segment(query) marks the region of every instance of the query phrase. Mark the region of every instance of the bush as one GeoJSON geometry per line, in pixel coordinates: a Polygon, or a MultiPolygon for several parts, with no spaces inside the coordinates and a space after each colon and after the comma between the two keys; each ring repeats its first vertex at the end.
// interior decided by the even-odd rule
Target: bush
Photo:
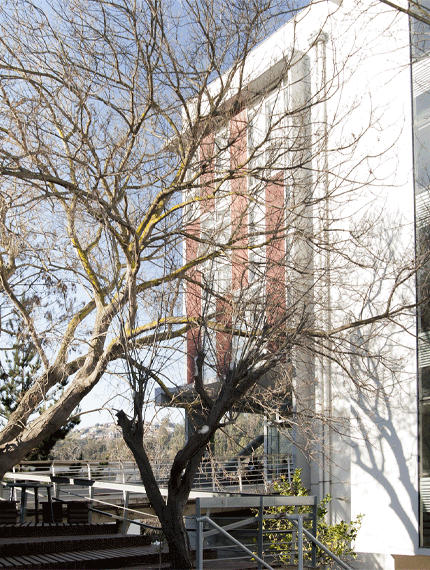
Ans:
{"type": "MultiPolygon", "coordinates": [[[[344,520],[331,526],[326,522],[327,506],[331,499],[330,495],[327,495],[318,506],[317,515],[317,539],[340,558],[346,557],[357,558],[354,549],[354,543],[364,515],[358,515],[356,519],[347,524],[344,520]]],[[[264,521],[264,528],[274,533],[268,533],[271,550],[276,551],[276,558],[284,562],[290,562],[290,555],[287,551],[290,545],[290,533],[285,534],[281,531],[294,530],[291,522],[284,518],[268,519],[264,521]]],[[[274,490],[283,496],[308,496],[308,491],[301,483],[301,470],[296,470],[290,483],[283,478],[275,483],[274,490]]],[[[306,514],[311,512],[311,507],[275,507],[267,510],[266,514],[276,515],[287,514],[306,514]]],[[[329,565],[333,563],[332,559],[317,547],[317,563],[329,565]]],[[[306,541],[304,560],[311,560],[311,545],[306,541]]],[[[304,519],[304,525],[308,530],[312,530],[312,519],[304,519]]]]}

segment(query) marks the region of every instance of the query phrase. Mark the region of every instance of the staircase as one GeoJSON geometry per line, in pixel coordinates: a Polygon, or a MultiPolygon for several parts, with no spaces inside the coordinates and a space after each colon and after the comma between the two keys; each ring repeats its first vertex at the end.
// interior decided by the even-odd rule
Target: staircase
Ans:
{"type": "MultiPolygon", "coordinates": [[[[30,570],[104,569],[123,569],[127,567],[151,565],[156,568],[168,562],[168,548],[151,545],[149,536],[112,534],[117,526],[113,524],[101,524],[59,525],[38,523],[40,524],[0,525],[0,569],[30,570]]],[[[208,549],[205,553],[205,559],[214,558],[217,553],[208,549]]]]}
{"type": "MultiPolygon", "coordinates": [[[[119,568],[138,563],[155,563],[160,561],[160,554],[156,546],[151,546],[149,537],[137,535],[100,534],[104,525],[79,525],[81,534],[68,533],[62,536],[48,535],[49,530],[52,533],[60,528],[65,531],[64,527],[56,527],[47,528],[47,525],[23,528],[18,532],[21,536],[12,538],[12,529],[5,529],[6,524],[0,531],[0,568],[17,569],[72,569],[119,568]],[[9,537],[4,536],[3,530],[9,531],[9,537]],[[22,536],[25,530],[32,536],[22,536]]],[[[72,529],[77,532],[78,528],[72,529]]]]}

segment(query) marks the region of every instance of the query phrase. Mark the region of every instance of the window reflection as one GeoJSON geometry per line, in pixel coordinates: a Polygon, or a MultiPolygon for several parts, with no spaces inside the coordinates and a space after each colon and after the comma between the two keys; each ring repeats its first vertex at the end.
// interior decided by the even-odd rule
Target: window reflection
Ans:
{"type": "MultiPolygon", "coordinates": [[[[419,58],[430,51],[430,26],[411,17],[411,30],[412,52],[414,58],[419,58]]],[[[427,15],[428,10],[430,15],[430,0],[421,0],[419,3],[424,10],[424,14],[427,15]]],[[[416,8],[417,12],[418,8],[416,8]]]]}

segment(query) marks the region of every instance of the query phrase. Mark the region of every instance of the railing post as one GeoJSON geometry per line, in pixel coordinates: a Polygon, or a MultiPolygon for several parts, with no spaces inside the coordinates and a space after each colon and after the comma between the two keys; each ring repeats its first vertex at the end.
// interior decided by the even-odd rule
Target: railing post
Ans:
{"type": "Polygon", "coordinates": [[[127,521],[124,519],[128,518],[129,495],[129,491],[123,491],[124,501],[124,505],[123,516],[124,518],[122,526],[122,534],[126,536],[127,528],[127,521]]]}
{"type": "Polygon", "coordinates": [[[200,498],[196,498],[196,570],[203,570],[203,522],[199,520],[201,516],[200,498]]]}
{"type": "MultiPolygon", "coordinates": [[[[291,532],[291,547],[290,564],[294,565],[296,561],[295,558],[295,552],[297,541],[297,531],[295,526],[293,525],[291,532]]],[[[295,507],[295,512],[296,514],[297,510],[295,507]]]]}
{"type": "Polygon", "coordinates": [[[237,458],[238,466],[238,470],[239,488],[240,492],[244,491],[243,490],[242,475],[242,465],[239,457],[237,458]]]}
{"type": "MultiPolygon", "coordinates": [[[[90,463],[87,463],[88,480],[91,480],[92,478],[91,467],[90,463]]],[[[89,489],[89,498],[92,500],[94,496],[94,491],[92,486],[90,486],[89,489]]]]}
{"type": "MultiPolygon", "coordinates": [[[[312,532],[315,538],[317,537],[317,509],[318,511],[317,502],[317,498],[315,495],[314,500],[314,504],[312,510],[312,532]]],[[[316,544],[312,541],[311,546],[311,563],[313,567],[317,567],[317,562],[316,558],[317,552],[316,544]]]]}
{"type": "MultiPolygon", "coordinates": [[[[91,502],[94,496],[94,491],[92,486],[88,486],[88,497],[91,502]]],[[[91,467],[90,463],[87,463],[87,472],[88,480],[92,479],[91,467]]],[[[89,510],[89,521],[91,524],[92,520],[92,510],[89,510]]],[[[93,506],[93,503],[91,503],[91,506],[93,506]]]]}
{"type": "MultiPolygon", "coordinates": [[[[14,487],[13,492],[13,500],[17,501],[17,489],[18,488],[14,487]]],[[[14,466],[12,470],[13,473],[16,473],[16,467],[14,466]]],[[[13,481],[13,483],[15,483],[17,482],[16,478],[14,478],[13,481]]]]}
{"type": "MultiPolygon", "coordinates": [[[[12,495],[15,502],[17,499],[16,491],[16,487],[14,487],[10,494],[10,498],[12,501],[12,495]]],[[[15,473],[16,471],[16,467],[12,467],[12,473],[15,473]]],[[[15,477],[11,480],[15,483],[16,483],[16,481],[15,477]]]]}
{"type": "Polygon", "coordinates": [[[298,535],[297,539],[298,545],[298,570],[303,570],[303,517],[302,515],[298,515],[298,535]]]}
{"type": "Polygon", "coordinates": [[[211,462],[211,467],[212,485],[212,491],[216,492],[216,483],[215,479],[216,471],[214,464],[214,459],[212,455],[211,456],[210,460],[211,462]]]}
{"type": "MultiPolygon", "coordinates": [[[[263,560],[263,517],[264,497],[260,495],[260,504],[258,514],[258,535],[257,539],[258,545],[258,557],[263,560]]],[[[257,565],[258,570],[262,570],[262,565],[260,561],[258,561],[258,567],[257,565]]]]}
{"type": "MultiPolygon", "coordinates": [[[[54,495],[56,499],[59,499],[59,485],[55,482],[53,482],[53,489],[54,495]]],[[[51,467],[51,477],[54,478],[55,478],[56,475],[55,462],[52,462],[51,467]]]]}

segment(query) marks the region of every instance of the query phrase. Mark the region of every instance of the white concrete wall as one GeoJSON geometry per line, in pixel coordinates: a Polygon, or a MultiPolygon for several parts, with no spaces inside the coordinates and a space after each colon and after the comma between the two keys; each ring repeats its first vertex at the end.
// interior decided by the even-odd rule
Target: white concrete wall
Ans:
{"type": "MultiPolygon", "coordinates": [[[[414,211],[412,167],[411,92],[409,57],[409,33],[407,16],[395,13],[380,2],[345,0],[340,5],[326,0],[313,4],[262,43],[249,57],[245,69],[251,92],[263,90],[272,79],[305,55],[309,61],[311,88],[313,144],[317,151],[312,159],[314,195],[321,196],[330,193],[330,223],[338,228],[338,240],[344,239],[344,257],[316,255],[314,271],[323,273],[325,262],[331,266],[329,290],[332,309],[329,315],[317,312],[316,323],[338,327],[352,318],[367,317],[384,306],[398,269],[410,254],[414,239],[414,211]],[[377,253],[382,263],[366,268],[356,266],[357,258],[368,264],[377,253]],[[373,302],[361,307],[364,292],[373,302]],[[364,223],[368,225],[367,232],[359,233],[364,223]]],[[[365,515],[355,548],[363,555],[356,568],[394,569],[393,555],[412,555],[418,553],[417,394],[415,320],[413,315],[392,326],[374,324],[373,334],[383,358],[369,360],[358,381],[366,383],[368,390],[358,390],[340,367],[323,360],[316,362],[316,412],[330,415],[338,421],[338,430],[315,427],[314,463],[304,478],[320,496],[330,493],[333,498],[330,516],[333,522],[365,515]]],[[[411,277],[400,293],[414,300],[414,281],[411,277]]],[[[320,286],[321,306],[325,306],[328,293],[326,281],[320,286]]],[[[316,236],[325,223],[315,222],[316,236]]],[[[394,303],[402,303],[401,295],[394,297],[394,303]]],[[[360,330],[365,337],[369,326],[360,330]]]]}
{"type": "MultiPolygon", "coordinates": [[[[341,121],[331,134],[331,148],[335,149],[341,141],[358,140],[342,163],[330,154],[330,162],[341,178],[346,168],[355,184],[350,185],[352,199],[343,210],[344,221],[351,214],[351,223],[363,215],[374,215],[381,228],[375,235],[375,251],[382,246],[384,236],[378,232],[386,230],[385,240],[395,235],[393,268],[404,259],[413,241],[413,210],[411,104],[408,34],[408,24],[405,16],[394,16],[380,4],[365,11],[359,4],[344,2],[345,18],[340,10],[332,18],[327,46],[333,57],[328,59],[344,79],[339,91],[328,104],[328,122],[337,115],[341,121]],[[353,109],[348,113],[348,102],[353,102],[353,109]],[[356,188],[360,181],[365,185],[362,189],[356,188]]],[[[332,517],[334,522],[349,513],[352,519],[362,512],[365,516],[356,544],[356,550],[373,556],[362,556],[362,568],[394,568],[391,554],[414,554],[418,547],[417,435],[417,407],[415,355],[415,319],[403,319],[404,331],[393,325],[389,330],[374,328],[382,351],[399,359],[385,368],[382,362],[369,362],[369,371],[362,371],[371,388],[369,392],[356,390],[351,386],[348,394],[348,382],[340,371],[331,370],[332,413],[351,414],[350,449],[344,447],[345,438],[331,434],[333,464],[329,471],[333,500],[332,517]]],[[[373,280],[372,271],[357,270],[347,277],[354,283],[350,290],[351,298],[373,280]]],[[[391,284],[389,278],[381,283],[379,297],[383,306],[391,284]]],[[[342,303],[333,290],[333,303],[342,303]]],[[[409,285],[413,297],[413,279],[409,285]]]]}
{"type": "MultiPolygon", "coordinates": [[[[273,35],[256,50],[249,66],[256,78],[283,56],[293,47],[309,57],[313,97],[326,96],[326,105],[313,108],[314,129],[327,112],[329,183],[332,192],[332,214],[342,230],[352,229],[358,219],[375,220],[374,253],[395,236],[391,271],[409,255],[414,237],[413,210],[411,103],[408,22],[406,16],[396,14],[379,2],[373,4],[346,0],[339,8],[333,1],[316,3],[273,35]],[[311,43],[321,30],[326,34],[326,84],[322,91],[322,51],[311,43]]],[[[375,327],[381,351],[398,358],[388,369],[374,360],[367,375],[370,391],[358,391],[339,369],[322,361],[317,371],[317,409],[342,419],[343,437],[334,431],[325,434],[327,461],[317,457],[312,472],[312,488],[322,494],[330,492],[333,496],[331,517],[333,521],[365,514],[355,548],[362,554],[360,568],[394,568],[393,554],[412,555],[418,551],[417,386],[415,356],[415,318],[403,318],[402,327],[375,327]]],[[[333,262],[331,301],[333,305],[332,325],[341,324],[357,311],[361,294],[375,277],[371,270],[354,269],[346,276],[333,262]],[[336,287],[337,278],[344,284],[343,292],[336,287]],[[348,290],[348,303],[343,297],[348,290]]],[[[325,193],[325,181],[321,173],[324,156],[314,157],[315,192],[325,193]]],[[[380,283],[379,299],[382,305],[393,282],[388,277],[380,283]]],[[[403,291],[414,297],[414,282],[412,278],[403,291]]],[[[346,245],[352,255],[360,253],[351,245],[346,245]]],[[[373,304],[378,305],[377,295],[373,304]]]]}

